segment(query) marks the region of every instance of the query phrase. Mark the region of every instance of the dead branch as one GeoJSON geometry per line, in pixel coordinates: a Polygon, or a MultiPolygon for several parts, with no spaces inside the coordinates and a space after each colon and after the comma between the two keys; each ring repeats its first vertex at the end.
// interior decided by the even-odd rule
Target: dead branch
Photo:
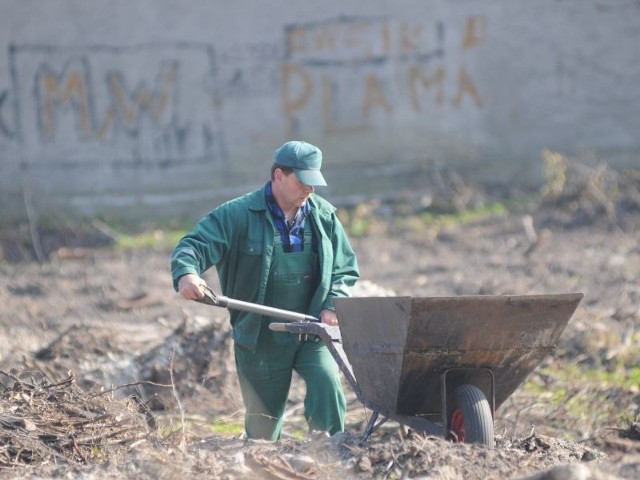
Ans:
{"type": "Polygon", "coordinates": [[[177,341],[173,349],[170,361],[169,372],[170,376],[173,395],[176,400],[181,416],[181,424],[182,438],[180,444],[180,448],[183,449],[186,447],[186,434],[185,415],[184,410],[177,392],[174,379],[173,370],[174,361],[177,345],[177,341]]]}
{"type": "Polygon", "coordinates": [[[98,396],[89,394],[78,387],[72,374],[62,381],[52,382],[44,373],[28,370],[28,374],[33,378],[30,384],[22,381],[19,374],[0,372],[13,381],[11,388],[6,388],[0,395],[0,401],[12,415],[3,417],[0,426],[0,466],[13,467],[49,463],[75,465],[94,463],[125,451],[129,445],[149,436],[150,432],[146,427],[145,421],[129,400],[102,402],[98,401],[98,396]],[[96,456],[95,451],[100,451],[102,455],[96,456]]]}
{"type": "Polygon", "coordinates": [[[33,207],[32,199],[30,190],[25,181],[22,181],[21,185],[26,212],[29,226],[32,245],[36,258],[39,263],[44,263],[46,256],[43,251],[40,237],[38,229],[37,216],[33,207]]]}
{"type": "Polygon", "coordinates": [[[148,385],[165,388],[171,388],[174,386],[170,384],[163,384],[157,383],[150,381],[139,381],[120,385],[107,390],[105,390],[92,394],[95,396],[101,396],[110,393],[114,392],[121,389],[130,387],[144,385],[148,385]]]}

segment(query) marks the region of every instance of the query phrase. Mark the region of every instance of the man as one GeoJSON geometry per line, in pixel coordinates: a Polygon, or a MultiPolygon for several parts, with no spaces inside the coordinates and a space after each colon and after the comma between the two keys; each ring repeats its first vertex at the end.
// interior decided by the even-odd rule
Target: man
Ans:
{"type": "MultiPolygon", "coordinates": [[[[231,298],[312,315],[329,325],[338,325],[332,299],[346,296],[359,277],[356,257],[333,206],[314,192],[315,187],[327,185],[321,172],[322,152],[318,147],[302,141],[289,141],[275,151],[270,179],[263,188],[226,202],[210,212],[179,243],[172,254],[171,265],[174,287],[185,299],[201,299],[206,285],[200,275],[215,264],[223,295],[231,298]]],[[[273,321],[283,321],[254,313],[231,311],[236,366],[246,412],[245,427],[247,438],[279,440],[293,369],[306,382],[305,414],[310,430],[327,432],[332,435],[343,430],[346,406],[337,365],[325,344],[313,335],[306,338],[284,332],[273,332],[267,326],[273,321]]]]}

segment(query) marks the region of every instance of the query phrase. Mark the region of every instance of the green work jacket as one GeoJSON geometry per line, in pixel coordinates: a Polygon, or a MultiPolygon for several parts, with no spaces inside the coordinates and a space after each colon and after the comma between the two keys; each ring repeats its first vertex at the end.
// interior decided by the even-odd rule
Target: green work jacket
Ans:
{"type": "MultiPolygon", "coordinates": [[[[177,292],[178,278],[189,273],[200,275],[212,266],[216,267],[223,296],[259,304],[264,304],[274,247],[275,229],[267,206],[264,188],[257,190],[227,202],[214,209],[198,222],[193,231],[182,238],[174,250],[171,260],[173,285],[177,292]]],[[[318,286],[312,297],[307,314],[317,317],[322,309],[334,309],[333,298],[349,296],[351,288],[360,277],[356,257],[343,227],[336,215],[336,209],[328,201],[313,193],[310,199],[311,210],[304,226],[313,228],[318,240],[319,270],[320,274],[318,286]]],[[[240,344],[253,349],[257,343],[263,316],[258,314],[233,310],[230,314],[234,340],[240,344]]]]}

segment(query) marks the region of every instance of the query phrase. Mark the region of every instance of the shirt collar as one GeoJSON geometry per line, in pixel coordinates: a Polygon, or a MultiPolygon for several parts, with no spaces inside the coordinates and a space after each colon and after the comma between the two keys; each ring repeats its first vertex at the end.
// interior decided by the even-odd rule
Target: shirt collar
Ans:
{"type": "MultiPolygon", "coordinates": [[[[272,182],[269,180],[265,186],[265,196],[268,207],[273,217],[285,220],[285,214],[277,203],[272,191],[272,182]]],[[[311,206],[309,201],[306,201],[302,207],[299,207],[294,217],[294,225],[299,223],[307,217],[311,210],[311,206]]]]}

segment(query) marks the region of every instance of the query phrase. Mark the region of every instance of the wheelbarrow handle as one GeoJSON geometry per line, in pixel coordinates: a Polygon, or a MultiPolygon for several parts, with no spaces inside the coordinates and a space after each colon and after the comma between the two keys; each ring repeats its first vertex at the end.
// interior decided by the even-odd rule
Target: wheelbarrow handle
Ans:
{"type": "Polygon", "coordinates": [[[207,286],[204,290],[204,297],[195,301],[205,304],[229,309],[255,313],[294,322],[319,322],[319,319],[313,316],[291,311],[244,301],[233,299],[225,296],[219,295],[214,292],[207,286]]]}

